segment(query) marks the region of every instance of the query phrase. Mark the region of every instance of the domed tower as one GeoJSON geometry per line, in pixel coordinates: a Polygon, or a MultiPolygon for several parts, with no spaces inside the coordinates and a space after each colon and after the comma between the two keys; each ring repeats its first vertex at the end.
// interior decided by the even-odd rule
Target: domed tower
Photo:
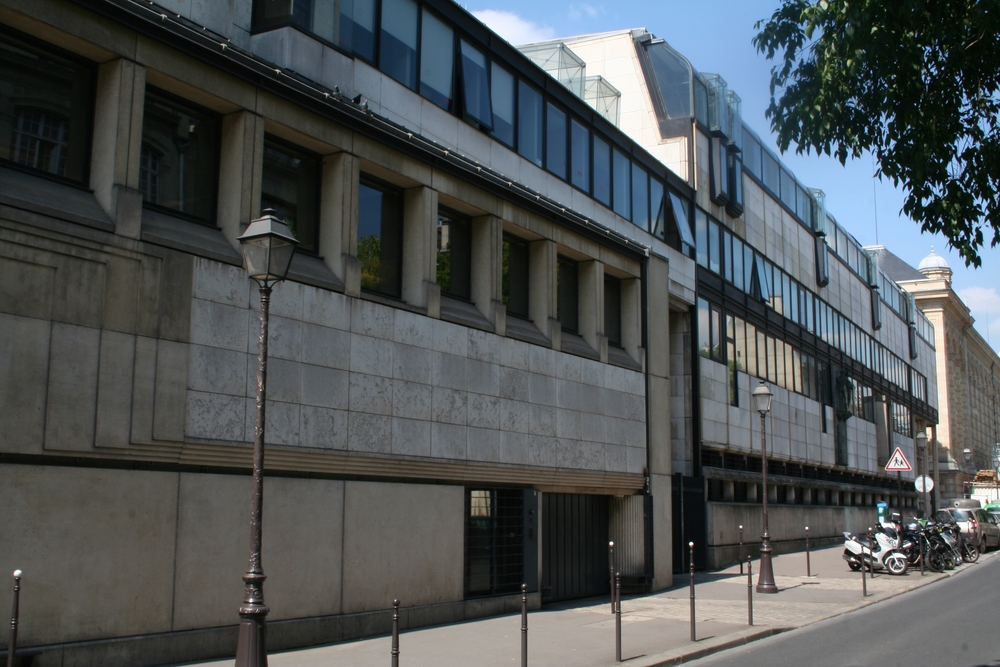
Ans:
{"type": "Polygon", "coordinates": [[[949,284],[953,273],[944,257],[937,254],[932,246],[930,254],[923,259],[918,266],[918,270],[930,280],[943,280],[949,284]]]}

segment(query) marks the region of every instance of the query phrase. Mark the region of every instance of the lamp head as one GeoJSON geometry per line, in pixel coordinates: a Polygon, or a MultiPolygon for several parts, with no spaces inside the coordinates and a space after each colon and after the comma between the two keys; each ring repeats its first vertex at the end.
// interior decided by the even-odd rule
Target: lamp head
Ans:
{"type": "Polygon", "coordinates": [[[771,410],[771,403],[773,395],[767,384],[762,380],[757,387],[753,390],[752,395],[755,409],[763,416],[771,410]]]}
{"type": "Polygon", "coordinates": [[[915,442],[918,449],[923,450],[926,448],[927,442],[927,437],[926,433],[922,431],[918,431],[915,437],[915,442]]]}
{"type": "Polygon", "coordinates": [[[294,252],[298,242],[285,222],[279,218],[273,209],[264,209],[261,217],[252,221],[243,235],[238,238],[244,259],[244,266],[250,277],[263,286],[284,280],[287,275],[294,252]]]}
{"type": "Polygon", "coordinates": [[[963,455],[965,459],[966,462],[970,462],[972,458],[972,453],[971,449],[967,448],[966,447],[963,451],[963,455]]]}

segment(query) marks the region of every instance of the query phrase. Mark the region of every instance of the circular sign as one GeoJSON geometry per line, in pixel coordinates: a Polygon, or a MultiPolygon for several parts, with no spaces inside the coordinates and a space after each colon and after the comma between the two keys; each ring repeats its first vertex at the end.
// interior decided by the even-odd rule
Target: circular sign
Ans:
{"type": "Polygon", "coordinates": [[[922,493],[932,491],[934,487],[934,483],[933,479],[927,476],[920,476],[915,479],[914,484],[917,491],[922,493]]]}

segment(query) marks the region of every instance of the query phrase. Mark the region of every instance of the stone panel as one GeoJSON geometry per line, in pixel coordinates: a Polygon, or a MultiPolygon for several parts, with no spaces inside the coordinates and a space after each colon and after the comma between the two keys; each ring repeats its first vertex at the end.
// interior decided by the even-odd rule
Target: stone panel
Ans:
{"type": "Polygon", "coordinates": [[[3,407],[0,411],[0,452],[41,453],[44,435],[46,406],[46,389],[48,373],[51,323],[41,320],[0,313],[0,403],[3,407]]]}
{"type": "Polygon", "coordinates": [[[51,450],[68,450],[85,451],[93,449],[100,345],[100,329],[57,323],[52,323],[49,362],[48,386],[46,395],[45,448],[51,450]]]}

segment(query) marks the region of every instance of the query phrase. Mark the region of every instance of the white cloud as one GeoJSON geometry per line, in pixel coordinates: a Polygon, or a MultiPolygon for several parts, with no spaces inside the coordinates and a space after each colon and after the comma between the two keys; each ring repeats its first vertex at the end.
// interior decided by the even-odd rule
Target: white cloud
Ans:
{"type": "Polygon", "coordinates": [[[510,43],[516,45],[545,41],[554,39],[556,35],[553,28],[536,24],[508,11],[487,9],[473,12],[474,16],[510,43]]]}
{"type": "Polygon", "coordinates": [[[584,3],[579,5],[573,4],[569,5],[569,10],[568,17],[572,20],[577,21],[583,19],[584,17],[593,19],[604,13],[602,9],[589,4],[584,3]]]}

